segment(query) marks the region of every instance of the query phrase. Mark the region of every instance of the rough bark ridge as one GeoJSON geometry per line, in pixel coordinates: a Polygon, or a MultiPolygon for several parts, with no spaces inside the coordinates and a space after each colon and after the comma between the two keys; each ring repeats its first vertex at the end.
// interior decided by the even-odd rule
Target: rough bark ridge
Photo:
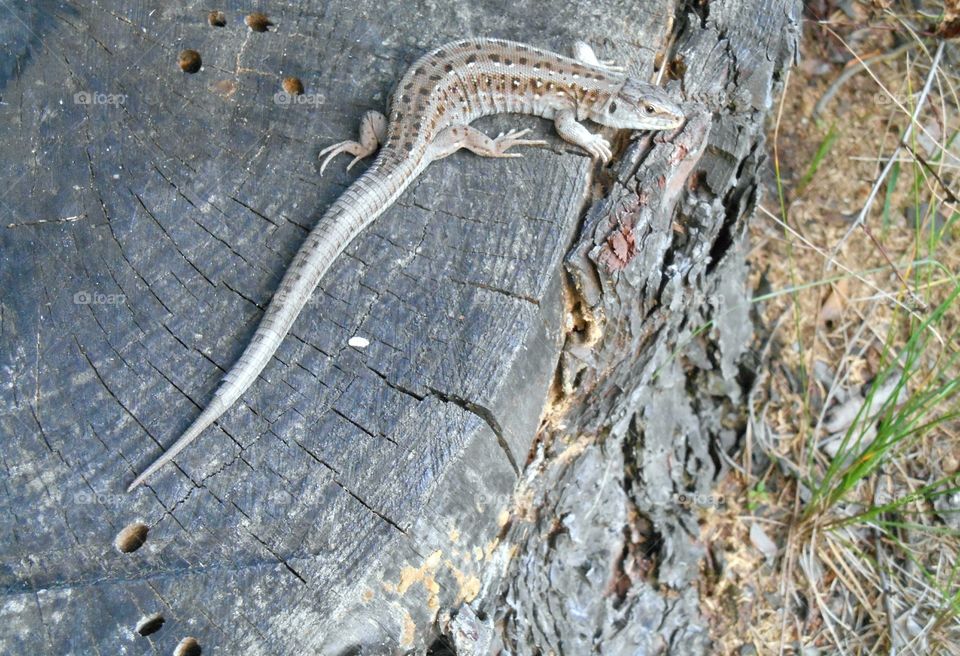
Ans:
{"type": "Polygon", "coordinates": [[[722,403],[735,404],[736,357],[744,342],[742,317],[719,312],[712,338],[669,357],[726,298],[742,299],[742,216],[753,200],[752,177],[762,158],[758,135],[774,76],[792,45],[796,7],[710,3],[710,15],[632,0],[580,3],[455,2],[441,9],[371,0],[306,1],[262,8],[276,25],[260,34],[242,24],[250,3],[224,2],[225,26],[207,23],[208,3],[148,6],[132,1],[10,2],[0,39],[13,56],[0,64],[0,290],[0,436],[0,653],[169,653],[188,635],[208,653],[403,653],[424,651],[451,608],[463,632],[495,641],[492,625],[472,618],[466,602],[502,622],[504,644],[576,654],[595,630],[608,652],[672,635],[695,602],[689,589],[672,601],[642,583],[644,514],[661,537],[658,581],[679,587],[694,573],[695,533],[668,505],[673,480],[704,490],[714,469],[706,437],[721,434],[722,403]],[[189,423],[246,343],[283,270],[316,218],[357,174],[335,165],[319,179],[315,157],[322,146],[353,134],[364,109],[381,108],[401,72],[425,49],[469,34],[508,37],[564,51],[579,37],[648,78],[652,61],[679,28],[684,90],[706,109],[674,138],[651,138],[629,148],[610,179],[595,178],[591,160],[558,140],[545,122],[509,116],[477,123],[486,132],[531,125],[552,147],[526,150],[524,160],[487,160],[461,153],[436,164],[333,266],[276,357],[244,398],[147,487],[127,496],[123,487],[189,423]],[[547,404],[548,431],[521,489],[541,510],[501,523],[547,404]],[[276,96],[284,75],[301,77],[307,94],[292,103],[276,96]],[[200,52],[204,68],[189,76],[177,67],[177,55],[186,47],[200,52]],[[605,184],[610,194],[584,213],[584,200],[605,184]],[[364,350],[346,345],[355,334],[371,342],[364,350]],[[671,228],[676,205],[683,234],[671,228]]]}
{"type": "Polygon", "coordinates": [[[749,381],[750,310],[745,287],[745,226],[758,198],[757,176],[764,161],[764,122],[783,72],[796,59],[800,5],[789,1],[763,6],[729,1],[680,7],[679,33],[671,66],[696,111],[680,135],[668,139],[660,134],[632,149],[614,173],[611,193],[591,206],[577,243],[567,259],[569,305],[574,321],[566,339],[535,454],[516,493],[514,506],[483,576],[480,596],[448,617],[445,632],[460,654],[587,654],[709,653],[709,644],[698,614],[698,588],[703,550],[698,542],[697,507],[711,505],[711,486],[724,469],[716,451],[733,449],[745,423],[743,400],[749,381]]]}

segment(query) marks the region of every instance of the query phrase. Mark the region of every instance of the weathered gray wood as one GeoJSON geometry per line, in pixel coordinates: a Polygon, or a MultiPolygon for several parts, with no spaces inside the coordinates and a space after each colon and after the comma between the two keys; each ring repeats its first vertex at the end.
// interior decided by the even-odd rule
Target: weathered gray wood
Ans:
{"type": "Polygon", "coordinates": [[[765,161],[764,120],[773,103],[781,73],[794,60],[799,36],[799,3],[721,0],[680,7],[672,71],[679,72],[692,113],[681,134],[669,139],[659,135],[633,149],[618,167],[610,194],[592,206],[566,264],[571,279],[570,304],[582,319],[567,334],[558,369],[557,393],[551,398],[537,456],[516,496],[524,502],[517,506],[483,577],[483,593],[448,622],[446,631],[458,654],[587,654],[712,654],[697,604],[704,547],[698,540],[698,513],[722,501],[710,493],[724,466],[719,452],[733,449],[744,425],[744,392],[749,384],[750,309],[745,288],[745,226],[758,198],[758,175],[765,161]]]}
{"type": "MultiPolygon", "coordinates": [[[[646,66],[669,36],[673,7],[613,0],[599,3],[453,3],[445,8],[368,1],[291,3],[264,8],[277,26],[267,33],[251,33],[241,21],[249,5],[225,2],[226,27],[211,27],[202,2],[175,6],[103,0],[70,4],[6,2],[0,36],[13,55],[0,66],[0,182],[0,329],[2,469],[0,495],[0,653],[170,653],[184,636],[194,636],[206,653],[388,653],[426,648],[437,617],[476,597],[493,540],[539,423],[569,321],[563,263],[594,185],[590,161],[555,138],[549,126],[532,118],[503,117],[479,124],[490,132],[522,123],[551,141],[552,149],[529,149],[524,160],[491,161],[460,153],[437,164],[337,262],[263,377],[229,413],[145,488],[130,496],[121,491],[190,422],[247,341],[285,266],[314,220],[354,177],[340,162],[318,178],[315,157],[320,147],[353,134],[363,109],[380,108],[403,69],[428,47],[469,34],[503,36],[565,51],[577,37],[594,43],[604,55],[646,66]],[[123,554],[114,547],[115,535],[137,520],[151,529],[142,548],[123,554]],[[284,106],[273,99],[285,74],[302,78],[309,103],[284,106]],[[190,76],[176,66],[185,47],[201,52],[204,69],[190,76]],[[159,612],[166,622],[147,638],[133,632],[140,619],[159,612]],[[363,351],[346,346],[353,334],[371,340],[363,351]],[[77,93],[96,94],[92,103],[77,102],[77,93]]],[[[761,114],[744,124],[754,131],[761,114]]]]}

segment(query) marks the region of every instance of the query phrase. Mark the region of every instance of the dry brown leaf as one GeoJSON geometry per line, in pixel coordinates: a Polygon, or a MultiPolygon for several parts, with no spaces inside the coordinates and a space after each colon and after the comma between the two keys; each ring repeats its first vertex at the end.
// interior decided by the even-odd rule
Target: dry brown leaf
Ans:
{"type": "Polygon", "coordinates": [[[818,317],[818,324],[828,328],[831,324],[835,325],[841,319],[845,305],[845,300],[847,295],[848,281],[845,279],[841,279],[831,286],[830,290],[822,303],[818,317]]]}

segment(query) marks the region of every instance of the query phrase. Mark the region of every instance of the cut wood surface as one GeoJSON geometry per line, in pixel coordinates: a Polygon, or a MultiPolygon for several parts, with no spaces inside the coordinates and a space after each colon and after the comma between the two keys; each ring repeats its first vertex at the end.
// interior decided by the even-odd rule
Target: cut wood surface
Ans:
{"type": "Polygon", "coordinates": [[[256,3],[273,24],[263,33],[247,28],[248,4],[99,2],[6,2],[0,38],[13,56],[0,62],[0,330],[2,471],[0,545],[0,653],[170,653],[188,636],[206,653],[285,654],[423,653],[440,633],[463,654],[495,649],[581,654],[590,630],[630,620],[630,639],[603,634],[608,653],[635,653],[693,635],[686,648],[701,646],[695,608],[696,524],[670,515],[663,497],[692,476],[702,492],[716,472],[709,439],[737,437],[718,407],[736,415],[738,363],[749,335],[740,244],[763,156],[762,130],[777,76],[793,54],[796,4],[718,2],[688,7],[655,2],[430,3],[336,2],[256,3]],[[501,36],[567,53],[578,38],[649,80],[655,58],[672,45],[672,89],[689,100],[690,122],[675,134],[619,142],[619,159],[604,171],[534,117],[502,116],[476,122],[487,133],[528,126],[550,147],[525,149],[523,159],[493,160],[460,153],[436,163],[336,261],[262,376],[221,420],[134,494],[123,490],[194,418],[246,344],[292,256],[318,217],[358,174],[344,155],[319,176],[317,154],[327,144],[354,136],[364,110],[382,108],[403,70],[428,48],[468,35],[501,36]],[[659,527],[688,533],[662,536],[677,559],[660,563],[660,585],[682,588],[682,602],[666,624],[665,590],[631,578],[644,610],[610,597],[637,507],[659,527]],[[691,354],[671,359],[669,351],[687,343],[722,304],[723,314],[691,354]],[[203,67],[187,74],[177,62],[185,48],[198,52],[203,67]],[[547,603],[581,595],[586,614],[547,603]],[[281,95],[288,76],[302,80],[303,96],[281,95]],[[209,10],[223,10],[225,26],[211,25],[209,10]],[[703,375],[683,383],[690,360],[703,375]]]}

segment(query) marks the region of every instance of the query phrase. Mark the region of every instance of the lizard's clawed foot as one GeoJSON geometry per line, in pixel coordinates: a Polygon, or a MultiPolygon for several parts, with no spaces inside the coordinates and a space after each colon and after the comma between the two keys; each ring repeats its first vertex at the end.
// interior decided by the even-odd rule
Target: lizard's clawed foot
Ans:
{"type": "Polygon", "coordinates": [[[354,155],[354,159],[347,166],[348,171],[359,161],[376,151],[376,144],[372,149],[368,149],[358,142],[350,140],[347,140],[330,146],[322,150],[319,154],[319,158],[324,158],[320,168],[320,175],[322,176],[325,169],[331,160],[339,154],[345,152],[354,155]]]}
{"type": "Polygon", "coordinates": [[[597,134],[593,134],[590,138],[580,145],[594,158],[599,158],[603,163],[607,163],[612,157],[612,151],[609,142],[604,138],[597,134]]]}
{"type": "Polygon", "coordinates": [[[367,111],[361,120],[359,133],[360,142],[347,140],[334,144],[322,150],[319,154],[319,158],[324,158],[320,168],[321,177],[329,162],[337,155],[344,152],[354,155],[354,158],[347,167],[348,171],[359,161],[376,152],[380,143],[385,140],[387,122],[384,115],[375,111],[367,111]]]}
{"type": "Polygon", "coordinates": [[[491,156],[504,157],[522,157],[521,153],[508,153],[507,150],[515,146],[540,145],[547,145],[547,141],[522,139],[523,136],[529,133],[532,130],[528,128],[521,130],[511,130],[506,133],[502,133],[492,140],[494,145],[495,153],[491,156]]]}

